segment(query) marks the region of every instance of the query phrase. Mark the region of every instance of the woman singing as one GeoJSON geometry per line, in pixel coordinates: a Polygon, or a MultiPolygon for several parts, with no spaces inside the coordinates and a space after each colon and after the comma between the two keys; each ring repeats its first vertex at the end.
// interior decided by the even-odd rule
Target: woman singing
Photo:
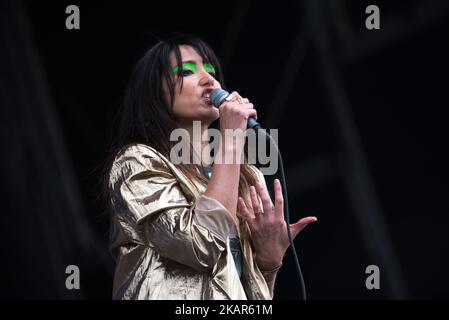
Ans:
{"type": "MultiPolygon", "coordinates": [[[[173,130],[183,128],[192,136],[194,121],[200,121],[202,134],[215,125],[221,131],[238,129],[246,130],[248,117],[257,117],[256,111],[250,102],[235,92],[218,109],[212,106],[210,96],[211,90],[224,87],[223,75],[218,59],[208,45],[195,36],[177,35],[156,43],[138,62],[131,76],[124,101],[110,164],[106,178],[111,209],[110,249],[116,261],[113,289],[113,299],[272,299],[276,277],[289,243],[283,211],[283,201],[280,183],[275,179],[273,203],[266,188],[264,177],[256,167],[247,163],[206,163],[201,156],[203,149],[209,147],[208,142],[202,142],[201,152],[192,152],[200,162],[175,164],[170,158],[171,149],[176,142],[169,139],[173,130]]],[[[215,157],[227,154],[238,160],[242,152],[237,143],[227,143],[224,133],[215,157]]],[[[316,221],[316,217],[306,217],[291,225],[292,238],[310,223],[316,221]]]]}

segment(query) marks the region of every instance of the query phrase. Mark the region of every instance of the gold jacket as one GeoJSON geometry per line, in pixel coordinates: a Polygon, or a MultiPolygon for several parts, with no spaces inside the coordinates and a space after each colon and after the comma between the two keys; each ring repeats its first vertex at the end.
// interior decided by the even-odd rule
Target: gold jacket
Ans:
{"type": "MultiPolygon", "coordinates": [[[[233,233],[239,235],[247,225],[235,220],[223,205],[216,200],[203,195],[205,187],[189,179],[164,156],[149,146],[139,144],[134,145],[117,155],[114,161],[109,179],[112,207],[110,237],[110,250],[116,261],[113,289],[113,299],[187,299],[191,300],[206,299],[272,299],[268,286],[255,261],[250,241],[240,238],[244,258],[241,279],[239,278],[230,249],[229,235],[233,233]],[[198,186],[200,193],[196,190],[193,183],[198,186]]],[[[261,182],[265,183],[263,175],[256,167],[252,166],[261,182]]]]}

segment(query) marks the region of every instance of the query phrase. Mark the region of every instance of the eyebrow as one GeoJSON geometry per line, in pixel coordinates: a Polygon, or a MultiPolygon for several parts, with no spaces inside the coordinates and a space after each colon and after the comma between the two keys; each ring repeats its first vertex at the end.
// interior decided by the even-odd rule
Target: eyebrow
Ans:
{"type": "Polygon", "coordinates": [[[196,66],[197,62],[198,61],[192,60],[188,60],[186,61],[182,61],[182,64],[188,63],[193,64],[195,64],[196,66]]]}

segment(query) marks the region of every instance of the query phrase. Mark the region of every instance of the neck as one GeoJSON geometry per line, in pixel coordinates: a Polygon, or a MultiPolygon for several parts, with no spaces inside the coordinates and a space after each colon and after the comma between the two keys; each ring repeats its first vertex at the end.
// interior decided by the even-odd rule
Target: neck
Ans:
{"type": "Polygon", "coordinates": [[[191,143],[194,149],[193,151],[193,155],[198,161],[195,163],[200,163],[204,166],[210,165],[206,159],[202,159],[203,154],[207,155],[210,149],[210,146],[207,140],[203,142],[202,138],[207,136],[206,132],[209,127],[210,123],[205,123],[201,122],[200,131],[198,135],[198,127],[197,123],[194,127],[193,123],[180,125],[180,127],[188,131],[190,138],[191,143]],[[201,140],[199,144],[198,141],[194,141],[197,137],[201,140]]]}

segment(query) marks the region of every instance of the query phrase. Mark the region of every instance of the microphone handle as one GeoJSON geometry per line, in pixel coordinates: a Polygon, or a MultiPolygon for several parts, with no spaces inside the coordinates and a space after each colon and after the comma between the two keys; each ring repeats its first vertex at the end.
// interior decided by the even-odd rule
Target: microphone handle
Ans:
{"type": "Polygon", "coordinates": [[[256,130],[262,129],[261,125],[252,117],[251,116],[248,120],[248,122],[247,127],[256,130]]]}

